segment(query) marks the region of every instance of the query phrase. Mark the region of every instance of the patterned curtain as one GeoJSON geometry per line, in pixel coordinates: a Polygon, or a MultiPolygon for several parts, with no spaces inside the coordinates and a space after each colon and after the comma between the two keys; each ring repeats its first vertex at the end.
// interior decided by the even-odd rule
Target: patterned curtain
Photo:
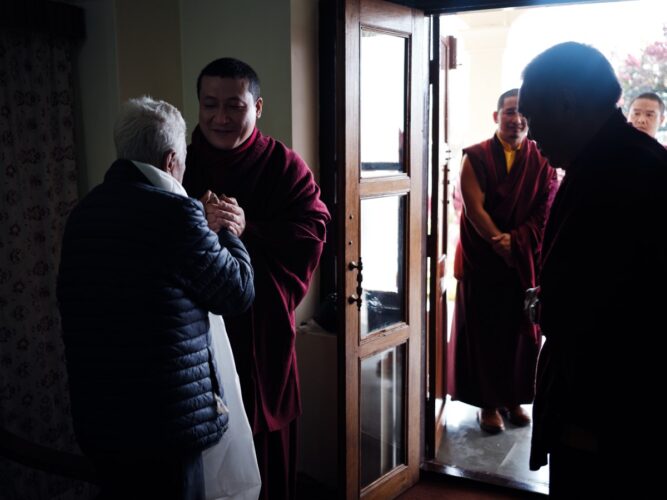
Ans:
{"type": "MultiPolygon", "coordinates": [[[[55,287],[60,251],[60,241],[66,216],[77,200],[77,172],[74,155],[73,77],[72,67],[74,48],[71,41],[46,35],[21,34],[0,29],[0,402],[0,427],[30,441],[63,451],[78,452],[72,430],[60,323],[55,294],[55,287]]],[[[63,498],[91,498],[95,488],[88,484],[41,472],[0,458],[0,498],[40,499],[63,498]]]]}

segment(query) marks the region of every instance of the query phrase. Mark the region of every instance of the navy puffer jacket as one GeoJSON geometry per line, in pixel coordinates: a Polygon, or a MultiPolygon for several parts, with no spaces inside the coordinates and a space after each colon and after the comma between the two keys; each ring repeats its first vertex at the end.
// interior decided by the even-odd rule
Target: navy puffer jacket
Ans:
{"type": "Polygon", "coordinates": [[[66,352],[74,425],[79,443],[84,451],[109,452],[134,450],[149,453],[204,449],[218,441],[226,428],[227,414],[216,396],[223,397],[223,390],[216,375],[210,344],[208,311],[229,316],[246,310],[254,298],[253,275],[248,254],[241,241],[223,228],[218,236],[208,228],[201,203],[153,186],[131,162],[120,160],[111,165],[103,183],[91,191],[70,214],[65,229],[57,288],[66,352]]]}

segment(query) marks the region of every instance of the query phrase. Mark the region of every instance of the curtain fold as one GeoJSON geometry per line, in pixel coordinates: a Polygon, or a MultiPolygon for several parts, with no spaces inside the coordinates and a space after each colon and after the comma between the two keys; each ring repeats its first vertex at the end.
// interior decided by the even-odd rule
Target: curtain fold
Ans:
{"type": "MultiPolygon", "coordinates": [[[[30,441],[59,450],[79,453],[72,429],[62,340],[55,291],[62,233],[67,215],[77,200],[77,171],[74,152],[73,71],[74,46],[71,40],[44,35],[20,33],[1,29],[0,37],[0,427],[30,441]]],[[[25,467],[0,457],[0,497],[28,499],[65,498],[91,498],[96,491],[90,485],[25,467]]]]}

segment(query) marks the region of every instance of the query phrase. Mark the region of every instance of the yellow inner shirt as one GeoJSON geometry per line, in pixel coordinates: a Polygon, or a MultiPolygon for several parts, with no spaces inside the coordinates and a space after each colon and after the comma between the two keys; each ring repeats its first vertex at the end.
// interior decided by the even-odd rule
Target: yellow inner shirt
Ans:
{"type": "Polygon", "coordinates": [[[506,163],[507,173],[509,174],[515,160],[517,151],[521,149],[522,141],[514,150],[510,145],[500,138],[497,132],[496,136],[501,143],[503,147],[504,153],[506,159],[506,163]]]}

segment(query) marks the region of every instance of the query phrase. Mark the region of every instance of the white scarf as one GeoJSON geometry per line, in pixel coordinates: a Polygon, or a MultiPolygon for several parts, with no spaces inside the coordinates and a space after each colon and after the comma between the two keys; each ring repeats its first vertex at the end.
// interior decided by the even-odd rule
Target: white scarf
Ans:
{"type": "Polygon", "coordinates": [[[187,197],[187,192],[178,180],[166,172],[159,169],[149,164],[132,160],[132,162],[149,180],[153,185],[169,192],[187,197]]]}

